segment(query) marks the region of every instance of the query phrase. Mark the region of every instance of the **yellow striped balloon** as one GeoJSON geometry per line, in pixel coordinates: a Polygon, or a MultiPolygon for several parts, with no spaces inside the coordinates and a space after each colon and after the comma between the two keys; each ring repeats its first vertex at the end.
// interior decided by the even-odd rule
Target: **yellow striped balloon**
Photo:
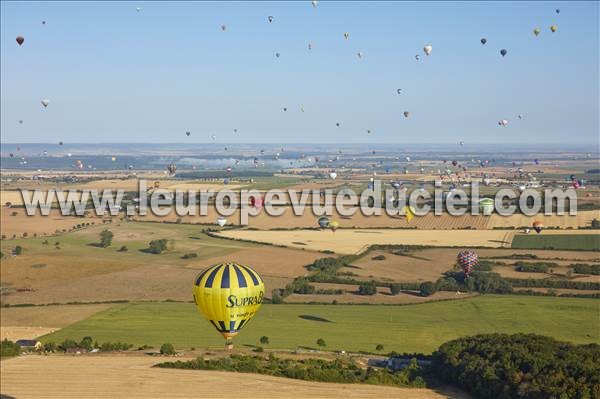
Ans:
{"type": "Polygon", "coordinates": [[[194,301],[198,310],[228,341],[235,336],[249,321],[256,313],[262,304],[265,290],[262,278],[250,267],[231,262],[211,266],[199,274],[196,279],[193,290],[194,301]]]}

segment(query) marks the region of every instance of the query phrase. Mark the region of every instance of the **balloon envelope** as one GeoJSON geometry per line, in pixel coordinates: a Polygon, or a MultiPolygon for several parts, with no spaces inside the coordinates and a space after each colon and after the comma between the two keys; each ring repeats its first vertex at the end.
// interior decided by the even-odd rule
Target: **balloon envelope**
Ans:
{"type": "Polygon", "coordinates": [[[467,251],[462,251],[458,254],[457,259],[459,265],[464,272],[465,276],[469,277],[474,267],[479,263],[477,254],[471,250],[465,250],[467,251]]]}
{"type": "Polygon", "coordinates": [[[194,302],[199,312],[228,340],[234,337],[249,321],[256,313],[262,304],[265,290],[264,283],[259,274],[250,267],[231,262],[227,262],[212,266],[200,273],[196,278],[193,289],[194,302]]]}
{"type": "Polygon", "coordinates": [[[22,36],[18,36],[17,35],[16,40],[20,47],[22,45],[24,41],[24,37],[22,36]]]}

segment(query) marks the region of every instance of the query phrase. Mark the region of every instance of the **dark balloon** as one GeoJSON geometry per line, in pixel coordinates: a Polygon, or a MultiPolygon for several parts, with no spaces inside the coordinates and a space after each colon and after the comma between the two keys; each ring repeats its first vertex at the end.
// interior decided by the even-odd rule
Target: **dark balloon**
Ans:
{"type": "Polygon", "coordinates": [[[501,48],[500,53],[503,57],[507,54],[507,50],[506,49],[502,49],[501,48]]]}
{"type": "Polygon", "coordinates": [[[24,37],[20,36],[18,36],[17,35],[16,40],[20,47],[22,45],[24,41],[24,37]]]}
{"type": "Polygon", "coordinates": [[[481,38],[480,41],[482,45],[485,45],[487,43],[487,39],[485,38],[481,38]]]}

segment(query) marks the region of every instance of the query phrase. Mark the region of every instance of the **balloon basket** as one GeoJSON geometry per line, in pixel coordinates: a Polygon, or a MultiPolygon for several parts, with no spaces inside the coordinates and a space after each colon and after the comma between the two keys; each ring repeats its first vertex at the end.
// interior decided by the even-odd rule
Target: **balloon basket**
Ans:
{"type": "Polygon", "coordinates": [[[234,347],[233,342],[232,340],[227,339],[225,343],[225,349],[229,351],[229,350],[233,350],[234,347]]]}

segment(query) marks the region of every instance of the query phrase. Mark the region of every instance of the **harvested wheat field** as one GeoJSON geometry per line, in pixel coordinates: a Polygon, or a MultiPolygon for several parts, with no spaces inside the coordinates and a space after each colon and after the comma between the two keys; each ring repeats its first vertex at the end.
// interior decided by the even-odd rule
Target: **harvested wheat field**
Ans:
{"type": "Polygon", "coordinates": [[[65,305],[26,307],[12,308],[3,308],[0,314],[0,331],[1,339],[17,340],[18,339],[33,339],[53,332],[90,316],[95,313],[109,308],[111,304],[93,304],[89,305],[65,305]]]}
{"type": "MultiPolygon", "coordinates": [[[[414,282],[435,281],[448,271],[452,270],[456,263],[456,258],[460,248],[428,248],[420,250],[416,249],[405,252],[399,252],[380,250],[370,252],[361,258],[353,262],[351,266],[342,268],[341,271],[354,273],[359,280],[370,280],[404,282],[414,282]]],[[[541,279],[550,278],[552,274],[520,272],[515,270],[514,262],[536,262],[557,263],[557,267],[551,267],[555,275],[564,275],[570,270],[567,266],[576,263],[591,263],[596,264],[600,259],[597,253],[576,251],[536,250],[495,249],[480,248],[476,250],[481,260],[488,259],[494,262],[506,263],[506,266],[496,265],[493,270],[504,277],[541,279]],[[536,259],[513,259],[512,255],[536,255],[536,259]]],[[[570,278],[574,281],[589,281],[596,282],[600,281],[600,276],[579,275],[575,274],[570,278]]]]}
{"type": "Polygon", "coordinates": [[[219,232],[218,236],[244,240],[250,240],[284,246],[320,251],[327,250],[342,254],[353,254],[358,253],[374,244],[383,244],[422,245],[452,247],[464,247],[475,246],[496,248],[510,245],[514,232],[498,230],[455,230],[451,231],[435,230],[418,230],[364,229],[358,230],[342,229],[335,232],[327,230],[265,231],[241,230],[232,230],[219,232]]]}
{"type": "Polygon", "coordinates": [[[47,217],[39,214],[32,216],[27,216],[25,208],[8,208],[4,206],[0,208],[0,213],[2,222],[1,227],[1,233],[9,239],[15,235],[20,238],[25,232],[30,236],[36,235],[48,235],[55,234],[56,231],[69,230],[78,224],[85,223],[101,223],[101,217],[89,217],[63,216],[59,209],[52,209],[47,217]]]}
{"type": "Polygon", "coordinates": [[[502,228],[531,226],[534,221],[541,221],[547,227],[554,227],[562,229],[584,227],[589,227],[593,219],[600,219],[600,210],[593,210],[591,211],[578,211],[577,215],[570,216],[567,212],[561,216],[555,214],[549,215],[540,214],[533,216],[528,216],[521,214],[516,214],[506,217],[494,213],[490,218],[487,228],[491,229],[496,228],[502,228]]]}
{"type": "Polygon", "coordinates": [[[395,388],[383,386],[350,384],[321,383],[267,376],[258,374],[232,373],[219,371],[181,370],[152,368],[153,365],[169,359],[163,357],[111,355],[57,356],[42,356],[32,355],[1,361],[1,394],[21,399],[36,398],[144,398],[231,398],[233,390],[226,388],[235,385],[235,397],[246,398],[379,398],[396,397],[406,399],[468,398],[469,396],[452,389],[442,390],[395,388]],[[90,378],[74,378],[74,376],[87,376],[90,378]]]}

